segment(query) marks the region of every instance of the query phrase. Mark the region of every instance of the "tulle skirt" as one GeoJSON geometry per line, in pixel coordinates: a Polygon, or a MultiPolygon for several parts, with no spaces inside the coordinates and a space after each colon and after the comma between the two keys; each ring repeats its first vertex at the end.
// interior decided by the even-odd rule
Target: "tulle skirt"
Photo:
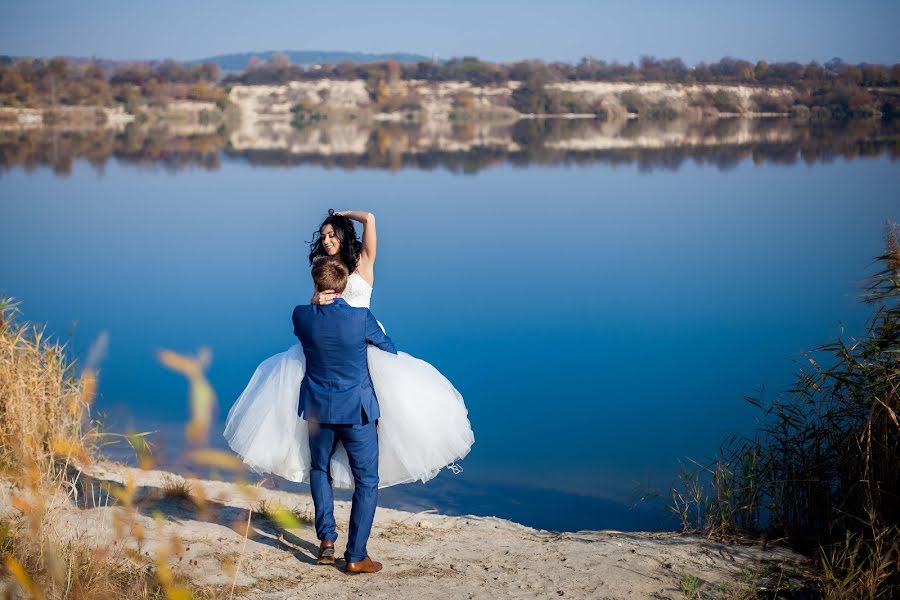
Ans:
{"type": "MultiPolygon", "coordinates": [[[[429,363],[402,352],[395,355],[370,346],[368,350],[368,365],[381,413],[377,426],[379,453],[379,487],[432,479],[443,468],[466,456],[475,440],[462,397],[447,379],[429,363]]],[[[310,463],[307,422],[297,415],[300,385],[305,372],[305,356],[299,343],[260,364],[243,392],[228,414],[224,435],[230,447],[254,471],[274,474],[294,482],[308,482],[310,463]]],[[[330,464],[333,486],[337,488],[353,488],[353,480],[346,451],[340,443],[330,464]]]]}

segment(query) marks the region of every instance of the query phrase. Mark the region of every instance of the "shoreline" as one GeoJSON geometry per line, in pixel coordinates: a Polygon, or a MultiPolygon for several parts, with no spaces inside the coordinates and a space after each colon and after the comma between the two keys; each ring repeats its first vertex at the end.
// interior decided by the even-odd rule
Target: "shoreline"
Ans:
{"type": "MultiPolygon", "coordinates": [[[[197,123],[196,115],[203,113],[219,115],[215,120],[218,125],[225,118],[222,113],[205,102],[180,101],[163,110],[149,109],[136,114],[126,112],[122,106],[110,107],[95,105],[28,108],[0,106],[0,131],[60,130],[65,131],[100,131],[108,129],[120,131],[130,124],[144,125],[147,119],[141,115],[152,115],[152,124],[176,125],[184,128],[185,124],[194,126],[188,133],[212,133],[216,127],[197,123]]],[[[475,123],[485,125],[512,125],[521,121],[594,121],[606,123],[641,120],[657,123],[688,119],[695,122],[740,119],[790,118],[790,112],[723,112],[698,116],[690,112],[676,113],[674,117],[663,119],[649,117],[642,120],[638,113],[626,112],[621,117],[609,118],[590,113],[517,113],[501,119],[488,116],[481,117],[477,114],[450,118],[445,115],[423,114],[411,120],[406,112],[375,112],[365,118],[343,118],[339,112],[335,120],[321,123],[327,125],[350,123],[393,124],[416,124],[475,123]]],[[[259,122],[277,123],[290,121],[286,116],[255,113],[248,118],[255,125],[259,122]]]]}
{"type": "Polygon", "coordinates": [[[79,129],[120,129],[129,123],[176,121],[198,125],[221,124],[228,121],[239,128],[253,127],[261,123],[275,123],[296,127],[327,121],[333,122],[416,123],[438,126],[454,123],[508,124],[523,120],[594,120],[605,122],[641,119],[639,112],[648,120],[742,118],[751,119],[789,115],[787,100],[795,100],[799,92],[791,86],[752,86],[744,84],[572,81],[547,84],[547,89],[574,101],[568,104],[549,108],[547,112],[535,112],[514,102],[514,93],[524,85],[515,80],[485,85],[454,81],[433,82],[413,79],[395,82],[376,97],[363,80],[320,79],[296,81],[279,84],[233,84],[220,88],[226,96],[219,102],[198,99],[170,98],[160,103],[116,103],[110,106],[90,104],[78,105],[0,106],[0,129],[10,130],[61,126],[79,129]],[[755,99],[761,94],[784,102],[778,108],[762,105],[755,99]],[[726,95],[729,101],[716,103],[709,98],[718,93],[726,95]]]}
{"type": "MultiPolygon", "coordinates": [[[[311,521],[312,503],[310,495],[209,480],[187,479],[166,471],[145,471],[109,462],[97,462],[80,473],[78,508],[69,504],[60,510],[60,531],[69,536],[90,535],[98,546],[112,540],[117,510],[102,489],[132,479],[136,485],[137,524],[145,531],[140,553],[148,560],[162,548],[178,548],[169,558],[171,569],[192,586],[211,589],[228,588],[232,582],[225,565],[240,563],[234,597],[259,599],[330,594],[339,597],[360,593],[369,598],[395,598],[399,592],[418,598],[496,598],[595,597],[682,598],[682,581],[696,576],[703,597],[713,597],[756,584],[770,564],[799,565],[805,559],[785,548],[710,541],[698,535],[658,532],[624,532],[612,529],[563,533],[531,528],[508,520],[491,517],[437,515],[430,511],[413,512],[379,507],[369,544],[370,555],[386,564],[382,574],[351,578],[337,568],[314,565],[317,541],[311,521]],[[305,521],[303,528],[284,528],[257,510],[280,505],[305,521]],[[250,519],[252,533],[243,551],[244,538],[234,527],[250,519]],[[199,498],[206,507],[205,515],[198,510],[199,498]]],[[[335,501],[335,514],[339,529],[338,556],[343,553],[350,502],[335,501]]],[[[10,507],[11,486],[4,481],[0,489],[3,506],[10,507]]]]}

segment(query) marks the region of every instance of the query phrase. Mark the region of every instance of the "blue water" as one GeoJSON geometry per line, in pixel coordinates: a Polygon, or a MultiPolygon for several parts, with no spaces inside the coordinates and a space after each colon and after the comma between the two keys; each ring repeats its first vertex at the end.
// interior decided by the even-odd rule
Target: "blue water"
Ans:
{"type": "Polygon", "coordinates": [[[209,376],[219,396],[218,426],[260,360],[293,344],[290,310],[310,297],[306,244],[328,208],[369,210],[377,214],[379,242],[373,310],[399,347],[436,365],[464,394],[477,440],[461,474],[384,491],[383,504],[500,516],[553,529],[666,527],[672,524],[649,509],[627,510],[635,485],[666,487],[685,457],[710,458],[728,433],[751,431],[757,412],[742,398],[764,385],[769,396],[789,383],[800,352],[835,337],[842,322],[849,333],[861,332],[867,312],[857,299],[858,285],[881,250],[884,219],[900,220],[900,168],[883,156],[812,164],[758,165],[747,159],[726,170],[688,162],[676,170],[643,170],[636,165],[498,165],[471,175],[409,169],[397,171],[327,169],[319,166],[262,167],[224,156],[218,170],[185,169],[175,172],[111,161],[99,170],[80,160],[65,178],[47,169],[11,169],[0,177],[0,291],[20,299],[25,318],[46,324],[81,356],[103,331],[108,337],[97,408],[118,426],[161,430],[175,448],[188,413],[185,380],[161,367],[153,353],[161,347],[189,353],[208,345],[214,353],[209,376]]]}

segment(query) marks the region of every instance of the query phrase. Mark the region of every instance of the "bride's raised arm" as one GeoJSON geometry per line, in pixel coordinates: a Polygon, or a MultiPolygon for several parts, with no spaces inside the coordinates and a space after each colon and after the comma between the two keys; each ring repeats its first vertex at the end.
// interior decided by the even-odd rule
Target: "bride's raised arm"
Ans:
{"type": "Polygon", "coordinates": [[[374,265],[376,254],[377,243],[375,217],[372,213],[364,211],[342,211],[334,213],[344,216],[360,223],[363,225],[362,246],[360,257],[357,267],[358,272],[370,285],[374,285],[374,265]]]}

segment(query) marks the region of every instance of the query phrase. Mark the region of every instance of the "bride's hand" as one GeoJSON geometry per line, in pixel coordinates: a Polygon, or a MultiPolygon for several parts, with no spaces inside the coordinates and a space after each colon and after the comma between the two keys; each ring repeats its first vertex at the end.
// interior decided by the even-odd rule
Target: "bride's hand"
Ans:
{"type": "Polygon", "coordinates": [[[334,290],[325,290],[325,291],[314,293],[314,294],[311,300],[311,304],[315,304],[324,305],[331,304],[334,300],[336,296],[334,290]]]}
{"type": "Polygon", "coordinates": [[[330,210],[329,213],[338,216],[342,216],[366,225],[370,224],[374,219],[374,215],[371,213],[366,211],[348,210],[344,210],[338,211],[330,210]]]}

